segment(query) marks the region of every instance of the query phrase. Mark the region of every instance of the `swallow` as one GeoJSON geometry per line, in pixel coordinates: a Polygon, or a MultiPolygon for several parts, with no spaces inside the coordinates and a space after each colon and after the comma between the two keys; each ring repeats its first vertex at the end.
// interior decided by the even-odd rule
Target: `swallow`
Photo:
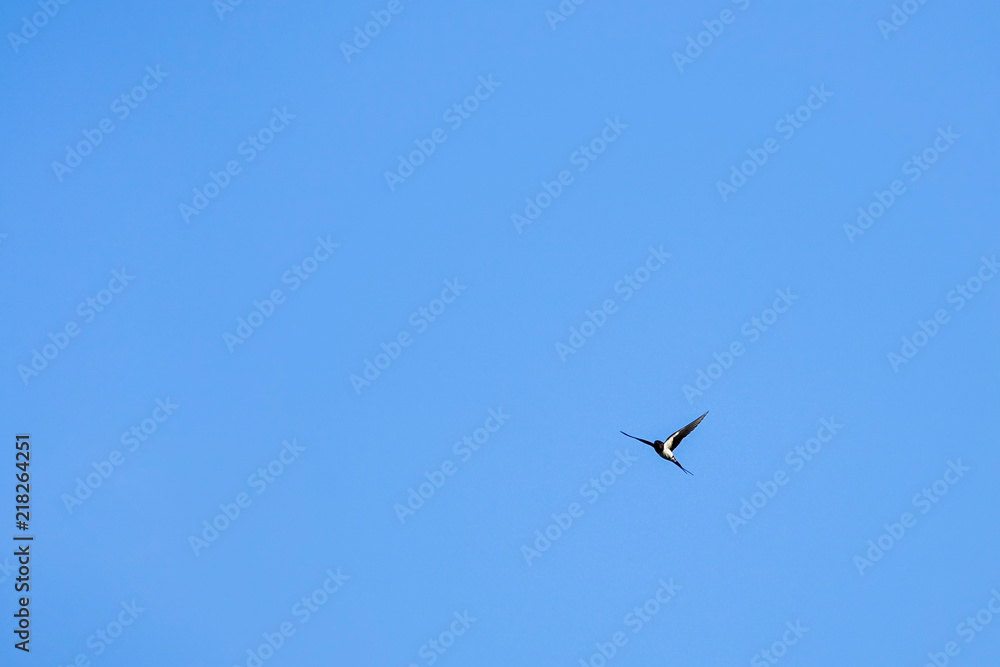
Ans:
{"type": "Polygon", "coordinates": [[[620,433],[644,443],[654,448],[658,455],[664,459],[673,463],[683,470],[686,474],[693,474],[682,466],[676,459],[673,454],[673,450],[677,448],[681,441],[697,427],[707,414],[706,412],[691,423],[675,432],[664,441],[657,440],[653,442],[628,434],[623,431],[620,433]]]}

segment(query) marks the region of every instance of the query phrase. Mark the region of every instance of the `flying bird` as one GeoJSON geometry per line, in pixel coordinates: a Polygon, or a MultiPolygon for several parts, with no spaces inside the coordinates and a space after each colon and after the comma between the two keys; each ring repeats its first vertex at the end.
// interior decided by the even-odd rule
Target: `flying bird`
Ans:
{"type": "Polygon", "coordinates": [[[691,423],[675,432],[664,441],[657,440],[653,442],[628,434],[623,431],[620,432],[629,437],[637,440],[653,447],[659,456],[673,463],[683,470],[686,474],[693,474],[682,466],[676,459],[673,454],[673,450],[677,448],[683,438],[690,434],[699,424],[707,414],[706,412],[691,423]]]}

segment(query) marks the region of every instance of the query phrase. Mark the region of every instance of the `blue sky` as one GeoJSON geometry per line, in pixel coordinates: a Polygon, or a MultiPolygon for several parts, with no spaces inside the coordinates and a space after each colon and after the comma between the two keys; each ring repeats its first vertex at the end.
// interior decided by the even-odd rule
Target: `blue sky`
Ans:
{"type": "MultiPolygon", "coordinates": [[[[16,0],[0,11],[6,43],[0,75],[6,95],[0,245],[4,437],[31,434],[32,638],[24,664],[163,665],[694,665],[993,664],[1000,655],[1000,548],[990,516],[998,501],[998,305],[996,9],[989,3],[765,2],[512,2],[471,6],[417,2],[175,2],[164,6],[16,0]],[[688,476],[618,431],[661,439],[708,410],[707,418],[676,452],[688,476]]],[[[4,609],[15,610],[13,561],[0,559],[4,609]]]]}

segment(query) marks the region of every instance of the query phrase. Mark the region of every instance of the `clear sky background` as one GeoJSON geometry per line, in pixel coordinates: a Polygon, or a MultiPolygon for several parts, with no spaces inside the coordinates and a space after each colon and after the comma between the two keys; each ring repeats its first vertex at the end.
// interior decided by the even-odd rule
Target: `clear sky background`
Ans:
{"type": "MultiPolygon", "coordinates": [[[[38,2],[15,0],[0,10],[3,149],[0,156],[2,311],[3,511],[13,529],[14,435],[32,434],[31,656],[20,656],[5,625],[2,664],[84,665],[587,665],[639,665],[925,665],[933,654],[957,666],[992,665],[1000,658],[1000,619],[987,610],[1000,586],[998,402],[998,194],[998,14],[992,2],[927,2],[891,32],[892,2],[586,2],[556,22],[557,0],[471,4],[412,1],[335,3],[246,1],[221,15],[210,1],[55,3],[29,27],[38,2]],[[710,414],[676,452],[690,477],[618,431],[661,439],[706,411],[710,414]],[[384,175],[438,131],[434,152],[392,188],[384,175]],[[529,225],[511,220],[563,172],[567,185],[529,225]],[[70,172],[56,166],[106,119],[114,128],[70,172]],[[392,20],[348,59],[342,51],[373,13],[392,20]],[[558,349],[610,298],[610,312],[572,354],[558,349]],[[866,230],[849,226],[897,181],[899,195],[866,230]],[[749,152],[768,158],[735,191],[719,192],[749,152]],[[196,195],[232,162],[228,185],[203,202],[196,195]],[[456,444],[488,425],[496,429],[476,451],[456,444]],[[250,314],[278,288],[282,301],[267,318],[250,314]],[[239,317],[261,324],[237,344],[239,317]],[[388,365],[365,386],[366,361],[388,365]],[[404,332],[396,359],[378,355],[404,332]],[[448,109],[469,106],[460,126],[448,109]]],[[[7,626],[15,607],[13,559],[1,558],[0,591],[7,626]]]]}

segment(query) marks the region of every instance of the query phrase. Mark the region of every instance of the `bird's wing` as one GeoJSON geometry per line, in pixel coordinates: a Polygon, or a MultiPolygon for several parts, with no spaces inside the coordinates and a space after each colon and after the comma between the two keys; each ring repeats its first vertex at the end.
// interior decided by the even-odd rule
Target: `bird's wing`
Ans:
{"type": "Polygon", "coordinates": [[[666,442],[670,451],[672,451],[679,445],[681,440],[697,427],[707,414],[706,412],[691,423],[680,429],[667,438],[666,442]]]}
{"type": "Polygon", "coordinates": [[[623,434],[629,437],[637,440],[655,448],[655,444],[651,442],[626,433],[623,431],[619,431],[623,434]]]}
{"type": "Polygon", "coordinates": [[[692,475],[694,474],[692,473],[683,467],[677,460],[672,458],[671,461],[680,468],[686,473],[692,475]]]}

